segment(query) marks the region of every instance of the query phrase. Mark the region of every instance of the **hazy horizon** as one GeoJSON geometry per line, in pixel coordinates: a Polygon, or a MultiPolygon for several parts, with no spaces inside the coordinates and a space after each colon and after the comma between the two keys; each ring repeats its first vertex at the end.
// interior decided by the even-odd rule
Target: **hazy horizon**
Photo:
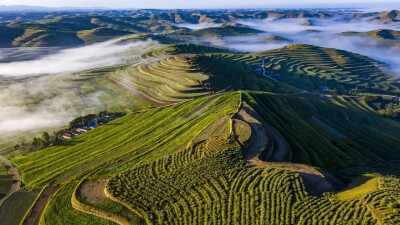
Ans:
{"type": "Polygon", "coordinates": [[[151,0],[137,3],[127,0],[118,0],[111,2],[104,0],[95,1],[93,0],[84,1],[72,0],[67,1],[39,0],[32,1],[24,0],[3,0],[0,4],[0,6],[23,6],[36,7],[59,8],[81,8],[114,9],[118,10],[127,9],[233,9],[242,8],[251,9],[286,8],[358,8],[362,9],[364,8],[371,9],[376,11],[390,9],[400,9],[400,2],[392,0],[378,3],[372,0],[350,0],[346,1],[342,0],[338,0],[322,3],[316,0],[304,0],[300,2],[292,0],[283,0],[278,3],[274,2],[262,2],[258,0],[249,0],[245,2],[237,0],[230,0],[228,5],[226,1],[218,1],[206,0],[199,2],[191,2],[180,0],[167,1],[159,0],[151,0]]]}

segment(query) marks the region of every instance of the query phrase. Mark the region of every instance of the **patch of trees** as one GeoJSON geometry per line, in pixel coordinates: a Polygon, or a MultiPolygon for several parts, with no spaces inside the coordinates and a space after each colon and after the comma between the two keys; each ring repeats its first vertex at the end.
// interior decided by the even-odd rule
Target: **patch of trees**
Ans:
{"type": "Polygon", "coordinates": [[[218,53],[229,52],[229,50],[225,48],[220,48],[208,46],[192,44],[174,44],[165,49],[166,52],[183,53],[201,54],[204,53],[218,53]]]}
{"type": "Polygon", "coordinates": [[[41,136],[42,137],[34,137],[31,143],[24,142],[24,141],[14,146],[14,150],[25,150],[36,151],[48,147],[62,143],[62,131],[57,131],[59,132],[54,132],[52,136],[50,136],[48,132],[43,132],[41,136]]]}

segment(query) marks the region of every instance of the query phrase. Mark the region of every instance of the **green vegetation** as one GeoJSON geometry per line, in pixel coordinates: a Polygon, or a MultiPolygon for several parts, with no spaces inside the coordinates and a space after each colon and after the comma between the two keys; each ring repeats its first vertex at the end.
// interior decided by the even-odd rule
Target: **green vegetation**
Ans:
{"type": "Polygon", "coordinates": [[[196,68],[209,76],[211,88],[215,91],[222,90],[251,90],[260,91],[283,92],[295,92],[299,90],[288,86],[255,74],[251,71],[251,67],[245,62],[238,62],[230,59],[231,54],[214,54],[212,55],[198,55],[191,60],[196,68]]]}
{"type": "Polygon", "coordinates": [[[154,104],[164,105],[189,99],[206,95],[208,92],[205,82],[209,77],[195,70],[190,64],[187,57],[181,56],[174,56],[145,66],[141,65],[127,67],[121,70],[118,70],[108,76],[108,79],[117,85],[126,90],[137,95],[143,99],[154,104]]]}
{"type": "Polygon", "coordinates": [[[110,225],[114,225],[115,223],[90,215],[77,211],[72,207],[71,202],[71,196],[74,190],[76,183],[70,183],[63,187],[57,194],[51,202],[44,216],[44,221],[41,221],[45,224],[51,225],[74,224],[78,225],[83,224],[81,225],[89,224],[110,225]]]}
{"type": "Polygon", "coordinates": [[[213,38],[224,36],[235,36],[248,35],[261,33],[263,32],[243,25],[231,22],[223,25],[219,27],[215,27],[200,29],[201,30],[192,31],[191,34],[195,36],[200,36],[204,37],[213,38]]]}
{"type": "Polygon", "coordinates": [[[394,101],[391,96],[383,96],[369,95],[367,96],[363,96],[363,99],[368,106],[375,110],[380,114],[389,117],[398,119],[400,115],[400,105],[399,103],[394,101]]]}
{"type": "Polygon", "coordinates": [[[338,168],[355,165],[361,165],[369,163],[397,158],[399,149],[398,143],[400,139],[399,135],[393,131],[400,126],[398,122],[382,118],[373,110],[366,108],[363,104],[352,100],[339,97],[336,99],[323,99],[306,95],[284,96],[271,94],[255,93],[244,93],[244,100],[250,104],[265,120],[269,124],[279,131],[288,142],[294,154],[294,162],[309,164],[328,169],[334,172],[338,168]],[[335,130],[328,130],[312,121],[313,116],[335,130]]]}
{"type": "Polygon", "coordinates": [[[116,37],[119,37],[127,35],[132,34],[131,32],[124,31],[107,28],[101,27],[100,28],[96,28],[89,30],[79,31],[77,35],[81,39],[86,43],[84,44],[91,44],[93,43],[105,41],[116,37]]]}
{"type": "MultiPolygon", "coordinates": [[[[97,178],[112,177],[106,188],[113,196],[126,203],[149,223],[160,223],[164,221],[169,223],[190,224],[196,221],[204,223],[227,224],[247,222],[253,224],[310,224],[323,221],[339,224],[375,224],[378,219],[387,218],[394,221],[390,210],[378,204],[373,210],[364,198],[377,190],[361,188],[366,191],[356,196],[347,194],[342,199],[334,195],[315,197],[308,195],[299,174],[287,170],[251,167],[243,162],[244,147],[252,132],[248,124],[235,118],[241,99],[247,102],[263,117],[265,121],[279,131],[291,146],[295,161],[323,167],[332,171],[349,166],[396,158],[398,149],[391,148],[399,142],[400,134],[390,133],[398,124],[392,120],[382,118],[372,109],[359,102],[343,98],[323,99],[308,95],[296,95],[290,96],[259,92],[244,92],[241,97],[237,92],[199,98],[187,102],[128,115],[80,136],[62,146],[54,146],[13,160],[21,171],[24,183],[29,187],[39,187],[48,183],[60,183],[86,175],[97,178]],[[326,125],[346,136],[336,137],[312,120],[313,115],[326,125]],[[385,216],[375,217],[378,212],[385,216]]],[[[73,223],[81,224],[93,217],[73,210],[69,202],[76,183],[70,183],[62,189],[51,202],[45,216],[46,224],[64,224],[73,223]]],[[[113,213],[122,213],[122,208],[106,200],[93,205],[113,213]]],[[[99,224],[108,223],[100,219],[99,224]]],[[[395,202],[386,197],[391,204],[395,202]]]]}
{"type": "Polygon", "coordinates": [[[179,54],[184,53],[198,54],[207,53],[211,53],[228,52],[228,49],[219,48],[202,45],[192,44],[171,44],[173,45],[169,45],[165,50],[166,52],[171,53],[179,54]]]}
{"type": "MultiPolygon", "coordinates": [[[[38,83],[38,93],[12,96],[5,100],[17,101],[33,110],[42,108],[40,103],[50,98],[58,101],[73,99],[59,109],[77,113],[66,129],[70,131],[94,121],[99,124],[99,117],[114,116],[119,118],[67,141],[60,141],[60,132],[52,133],[33,131],[20,138],[1,137],[0,153],[11,153],[13,163],[22,174],[22,189],[16,192],[0,206],[0,223],[18,224],[24,215],[31,218],[42,214],[38,209],[46,205],[40,224],[56,225],[83,224],[115,224],[103,218],[135,224],[341,224],[400,224],[400,175],[399,162],[400,140],[399,103],[388,94],[400,94],[400,81],[387,73],[386,65],[364,56],[344,51],[300,44],[290,45],[279,49],[254,53],[233,53],[226,49],[182,42],[200,42],[207,38],[224,41],[223,36],[255,35],[262,32],[233,22],[246,19],[327,17],[322,13],[306,13],[302,10],[289,10],[284,13],[263,11],[172,11],[138,10],[119,12],[103,12],[61,15],[55,12],[39,22],[4,22],[0,27],[6,34],[0,32],[0,46],[72,46],[90,44],[132,34],[120,43],[151,38],[162,43],[131,50],[131,56],[123,64],[81,72],[72,77],[65,75],[44,76],[38,83]],[[219,23],[223,26],[194,30],[178,27],[178,23],[204,23],[219,23]],[[36,191],[46,187],[37,200],[36,208],[25,214],[37,196],[36,191]],[[321,86],[329,87],[332,96],[319,96],[321,86]],[[333,189],[343,183],[349,184],[341,190],[333,189]],[[22,143],[10,150],[9,146],[16,142],[22,143]]],[[[0,198],[11,189],[12,180],[6,169],[0,166],[0,198]]],[[[394,31],[380,30],[365,33],[378,38],[396,40],[400,35],[394,31]]],[[[397,11],[384,14],[374,14],[376,19],[396,21],[399,17],[397,11]]],[[[288,41],[278,35],[258,38],[270,41],[288,41]]],[[[313,26],[312,20],[306,19],[302,25],[313,26]]]]}
{"type": "MultiPolygon", "coordinates": [[[[35,187],[40,187],[50,182],[61,182],[72,178],[91,168],[107,162],[113,162],[133,154],[138,154],[139,159],[145,161],[151,161],[175,151],[180,146],[185,146],[199,132],[211,122],[223,115],[234,112],[238,105],[238,93],[232,93],[220,96],[200,98],[190,102],[169,107],[161,108],[128,115],[122,118],[113,121],[92,131],[86,133],[62,145],[44,149],[13,160],[15,164],[21,172],[23,183],[28,186],[35,187]]],[[[106,173],[113,173],[121,169],[128,168],[136,164],[138,159],[133,159],[106,173]]]]}
{"type": "Polygon", "coordinates": [[[392,77],[385,72],[385,65],[367,57],[345,51],[302,44],[296,44],[277,49],[245,55],[240,54],[230,55],[225,55],[225,58],[246,63],[253,67],[262,65],[262,57],[265,61],[265,67],[268,74],[280,74],[277,78],[296,87],[308,90],[319,90],[321,86],[326,86],[341,93],[346,93],[356,89],[363,92],[382,93],[400,93],[400,81],[396,78],[392,77]]]}
{"type": "Polygon", "coordinates": [[[6,195],[10,190],[12,185],[12,178],[8,172],[7,168],[0,162],[0,199],[6,195]]]}
{"type": "Polygon", "coordinates": [[[34,201],[36,199],[37,193],[24,191],[18,191],[9,197],[0,207],[0,217],[2,224],[13,225],[19,225],[26,212],[34,201]]]}

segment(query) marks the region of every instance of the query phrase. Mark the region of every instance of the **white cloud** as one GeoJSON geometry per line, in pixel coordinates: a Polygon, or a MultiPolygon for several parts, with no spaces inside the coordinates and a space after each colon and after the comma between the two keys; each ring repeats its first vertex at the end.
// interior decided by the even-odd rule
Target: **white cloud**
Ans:
{"type": "Polygon", "coordinates": [[[124,57],[121,55],[132,48],[144,46],[150,43],[155,43],[157,42],[147,41],[145,42],[141,41],[122,44],[117,44],[121,39],[113,40],[82,47],[62,50],[39,59],[8,63],[0,63],[0,76],[18,76],[41,75],[45,74],[68,73],[77,72],[94,68],[108,66],[121,63],[124,57]]]}

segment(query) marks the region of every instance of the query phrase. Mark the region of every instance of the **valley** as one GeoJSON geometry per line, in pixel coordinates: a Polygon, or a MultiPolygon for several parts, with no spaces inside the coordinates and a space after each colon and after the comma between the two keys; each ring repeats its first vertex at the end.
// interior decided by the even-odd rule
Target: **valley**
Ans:
{"type": "Polygon", "coordinates": [[[305,10],[167,10],[144,9],[136,10],[81,12],[32,12],[23,14],[17,19],[13,13],[0,13],[0,46],[0,98],[0,223],[9,225],[132,224],[400,224],[400,180],[399,175],[400,145],[400,83],[396,44],[400,23],[399,11],[364,13],[358,11],[311,9],[305,10]],[[321,43],[321,38],[338,37],[349,46],[321,43]],[[377,57],[375,50],[386,53],[385,57],[377,57]],[[340,32],[336,25],[347,24],[341,30],[355,28],[340,32]],[[373,24],[365,28],[356,28],[367,23],[373,24]],[[354,45],[354,37],[363,44],[354,45]],[[47,19],[37,20],[45,14],[47,19]]]}

